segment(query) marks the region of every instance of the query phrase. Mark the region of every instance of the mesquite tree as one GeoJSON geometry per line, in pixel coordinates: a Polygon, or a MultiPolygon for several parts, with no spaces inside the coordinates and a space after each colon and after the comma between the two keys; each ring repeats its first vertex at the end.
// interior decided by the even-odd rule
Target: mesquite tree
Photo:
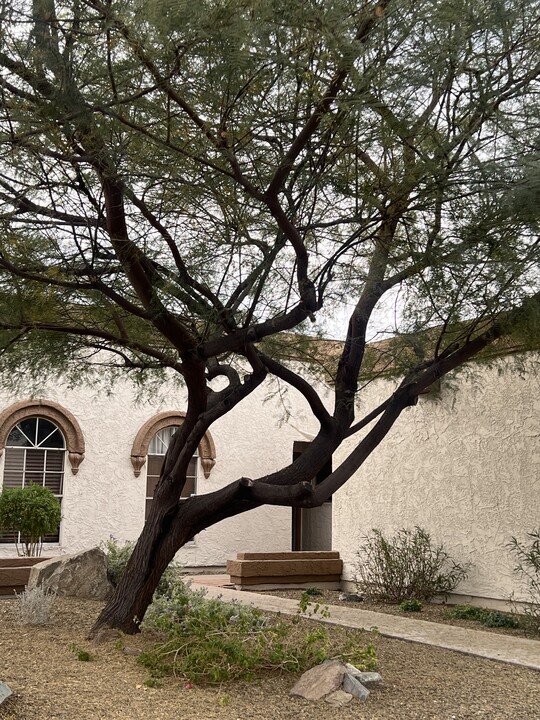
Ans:
{"type": "Polygon", "coordinates": [[[264,504],[317,507],[344,484],[385,437],[401,413],[429,385],[509,333],[521,344],[538,324],[538,140],[539,16],[536,0],[366,0],[44,0],[3,0],[1,13],[0,212],[0,324],[4,378],[13,385],[26,373],[89,377],[93,366],[112,377],[125,372],[138,379],[165,371],[180,376],[187,392],[186,418],[170,444],[151,510],[125,575],[96,623],[135,632],[166,564],[189,538],[214,523],[264,504]],[[220,490],[179,502],[188,464],[206,430],[271,377],[303,394],[320,428],[309,448],[293,463],[266,477],[242,477],[220,490]],[[403,371],[391,397],[358,417],[359,380],[373,314],[387,296],[398,298],[396,337],[412,346],[393,365],[403,371]],[[352,310],[332,380],[333,407],[322,401],[315,384],[285,359],[298,338],[313,336],[320,317],[328,317],[345,297],[352,310]],[[358,433],[358,442],[347,458],[320,484],[310,482],[344,440],[358,433]]]}

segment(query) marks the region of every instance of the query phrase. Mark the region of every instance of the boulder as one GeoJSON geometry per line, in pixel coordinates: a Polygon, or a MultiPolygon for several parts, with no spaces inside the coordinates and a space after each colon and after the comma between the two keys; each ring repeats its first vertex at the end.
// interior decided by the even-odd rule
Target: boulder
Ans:
{"type": "Polygon", "coordinates": [[[55,592],[60,596],[69,596],[84,599],[91,599],[102,600],[107,598],[112,591],[113,587],[107,576],[106,555],[100,548],[94,548],[87,551],[72,555],[67,555],[47,560],[32,567],[28,584],[28,589],[40,586],[55,592]]]}
{"type": "Polygon", "coordinates": [[[290,691],[290,695],[297,695],[308,700],[318,700],[341,688],[345,671],[345,664],[339,661],[331,660],[316,666],[305,672],[290,691]]]}

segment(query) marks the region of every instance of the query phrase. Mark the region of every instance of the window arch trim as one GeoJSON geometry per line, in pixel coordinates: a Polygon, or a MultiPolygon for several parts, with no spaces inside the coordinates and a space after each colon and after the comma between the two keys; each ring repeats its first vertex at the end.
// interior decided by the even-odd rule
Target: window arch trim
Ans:
{"type": "MultiPolygon", "coordinates": [[[[173,425],[181,425],[185,418],[185,413],[176,411],[166,411],[156,415],[151,418],[141,427],[136,436],[132,446],[131,457],[135,477],[139,476],[146,460],[150,443],[155,434],[166,427],[173,425]]],[[[203,471],[204,477],[208,478],[216,461],[216,453],[213,439],[209,431],[207,431],[199,444],[198,449],[199,457],[203,471]]]]}
{"type": "Polygon", "coordinates": [[[28,400],[18,402],[4,409],[0,414],[0,457],[5,449],[8,436],[13,427],[23,420],[30,417],[38,417],[48,419],[58,426],[64,436],[72,473],[77,474],[81,463],[84,459],[85,449],[84,438],[80,427],[74,415],[58,403],[46,400],[28,400]]]}

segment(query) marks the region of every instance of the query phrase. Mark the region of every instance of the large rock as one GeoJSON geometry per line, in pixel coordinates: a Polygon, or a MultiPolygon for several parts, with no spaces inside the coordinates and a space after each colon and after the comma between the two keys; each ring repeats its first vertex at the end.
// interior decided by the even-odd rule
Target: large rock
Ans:
{"type": "Polygon", "coordinates": [[[76,554],[63,556],[45,561],[32,567],[28,584],[28,589],[40,586],[55,592],[60,596],[70,596],[85,599],[93,599],[102,600],[108,597],[112,591],[113,587],[107,576],[106,557],[103,551],[98,548],[76,554]]]}
{"type": "Polygon", "coordinates": [[[344,663],[339,661],[331,660],[316,666],[305,672],[290,691],[290,695],[297,695],[309,700],[318,700],[329,694],[334,692],[341,687],[346,669],[344,663]]]}

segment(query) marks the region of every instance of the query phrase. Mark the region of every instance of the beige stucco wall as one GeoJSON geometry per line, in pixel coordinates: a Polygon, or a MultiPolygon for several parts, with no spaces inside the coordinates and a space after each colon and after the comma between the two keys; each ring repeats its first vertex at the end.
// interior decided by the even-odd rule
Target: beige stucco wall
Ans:
{"type": "MultiPolygon", "coordinates": [[[[45,547],[44,554],[71,553],[94,546],[112,535],[121,541],[136,539],[143,525],[145,504],[146,464],[139,477],[135,477],[130,459],[132,443],[137,432],[148,419],[162,410],[185,410],[185,399],[178,387],[162,388],[160,393],[165,399],[159,402],[137,402],[130,384],[117,383],[111,396],[97,388],[66,389],[60,385],[42,390],[39,397],[57,402],[74,414],[80,424],[86,445],[85,457],[77,475],[73,475],[67,461],[66,465],[60,545],[45,547]]],[[[208,479],[204,478],[201,467],[198,474],[198,493],[210,492],[242,476],[255,477],[276,470],[292,459],[293,441],[304,439],[295,427],[311,432],[316,430],[303,401],[291,390],[286,400],[292,425],[283,422],[284,413],[283,400],[277,396],[268,400],[269,387],[260,389],[211,428],[216,450],[216,463],[208,479]]],[[[177,559],[188,566],[223,565],[239,551],[289,550],[291,539],[291,509],[264,507],[225,521],[199,534],[195,540],[180,551],[177,559]]],[[[0,410],[19,400],[28,398],[1,396],[0,410]]],[[[15,554],[14,545],[0,545],[0,557],[15,554]]],[[[4,452],[0,458],[0,479],[3,475],[4,452]]]]}
{"type": "MultiPolygon", "coordinates": [[[[453,378],[443,379],[439,397],[422,397],[416,406],[405,411],[388,436],[349,483],[338,492],[334,499],[333,530],[334,548],[340,550],[345,566],[344,577],[351,579],[354,573],[355,554],[363,536],[375,526],[391,533],[400,528],[418,525],[428,530],[435,541],[443,543],[457,561],[474,563],[474,569],[458,589],[462,594],[506,600],[513,592],[518,596],[523,592],[512,570],[512,560],[505,546],[513,535],[524,538],[526,532],[540,527],[540,397],[539,356],[526,357],[526,373],[510,371],[513,359],[500,360],[493,368],[477,365],[453,378]]],[[[370,409],[377,406],[391,391],[392,382],[383,380],[372,383],[363,394],[363,408],[370,409]]],[[[345,446],[338,455],[344,458],[345,446]]]]}

